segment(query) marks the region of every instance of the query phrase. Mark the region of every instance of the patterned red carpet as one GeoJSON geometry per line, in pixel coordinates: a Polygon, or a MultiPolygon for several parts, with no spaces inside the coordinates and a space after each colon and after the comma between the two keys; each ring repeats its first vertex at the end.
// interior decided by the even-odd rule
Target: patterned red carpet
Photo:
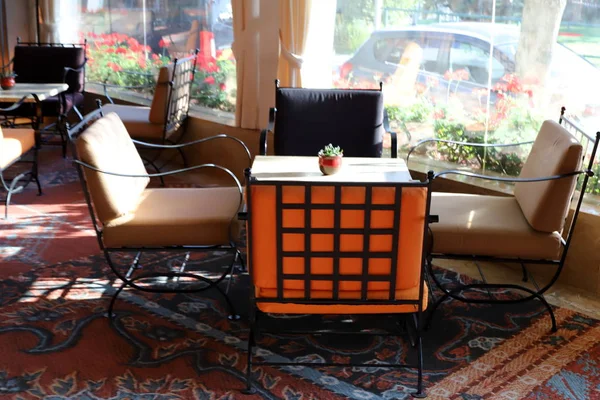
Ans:
{"type": "MultiPolygon", "coordinates": [[[[374,367],[358,368],[257,367],[254,374],[261,387],[254,397],[239,393],[244,386],[248,276],[239,274],[232,282],[231,293],[242,319],[237,322],[227,321],[224,301],[213,290],[197,294],[159,295],[125,291],[117,302],[115,324],[111,325],[105,315],[109,299],[118,284],[100,254],[74,168],[54,150],[43,150],[42,162],[43,197],[36,197],[33,187],[16,196],[9,212],[10,221],[0,221],[0,398],[5,399],[261,399],[405,399],[415,386],[415,371],[384,370],[378,364],[412,359],[413,353],[405,340],[393,337],[261,336],[257,356],[274,361],[285,359],[370,362],[374,367]]],[[[558,333],[549,333],[549,319],[537,303],[505,307],[473,306],[452,302],[442,305],[424,339],[426,389],[430,399],[600,399],[600,322],[564,309],[557,309],[558,333]]],[[[215,252],[194,259],[190,268],[208,275],[219,272],[231,261],[227,254],[215,252]]],[[[143,268],[171,268],[182,256],[178,254],[159,254],[142,259],[143,268]]],[[[441,279],[459,279],[454,274],[440,269],[441,279]]]]}

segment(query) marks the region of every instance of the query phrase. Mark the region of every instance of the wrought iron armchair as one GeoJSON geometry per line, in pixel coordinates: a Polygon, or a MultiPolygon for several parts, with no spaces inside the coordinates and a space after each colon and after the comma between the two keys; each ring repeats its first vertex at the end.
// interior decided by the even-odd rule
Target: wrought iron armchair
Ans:
{"type": "MultiPolygon", "coordinates": [[[[157,143],[162,145],[179,143],[185,133],[185,125],[189,111],[191,91],[194,79],[198,49],[194,54],[185,58],[175,60],[168,66],[160,69],[152,102],[151,107],[109,104],[104,106],[104,113],[115,112],[121,118],[132,138],[139,139],[143,141],[157,143]],[[183,131],[175,141],[173,137],[181,130],[183,131]]],[[[180,153],[184,164],[187,168],[187,160],[182,146],[171,147],[180,153]]],[[[160,169],[154,162],[158,155],[152,160],[146,159],[159,173],[160,169]]],[[[168,147],[158,148],[156,150],[163,150],[168,147]]]]}
{"type": "MultiPolygon", "coordinates": [[[[154,174],[148,174],[136,149],[134,142],[116,113],[104,115],[101,108],[85,116],[83,121],[71,128],[66,127],[71,142],[76,165],[99,245],[105,256],[109,266],[122,283],[112,297],[108,310],[109,316],[113,317],[114,304],[120,292],[126,287],[149,292],[167,293],[196,292],[213,288],[219,291],[226,301],[232,319],[239,318],[226,292],[218,285],[231,275],[241,254],[236,246],[239,225],[236,218],[243,202],[242,185],[234,173],[223,167],[213,164],[202,164],[178,170],[154,174]],[[150,178],[168,176],[200,169],[216,169],[224,172],[232,179],[233,187],[182,189],[161,188],[152,190],[146,187],[150,178]],[[204,252],[218,249],[232,252],[231,266],[219,277],[213,280],[184,270],[192,252],[204,252]],[[176,272],[138,272],[144,253],[153,251],[185,252],[180,269],[176,272]],[[140,285],[138,281],[156,277],[175,278],[190,278],[205,283],[203,287],[187,286],[177,287],[140,285]],[[129,270],[124,273],[117,267],[111,255],[116,252],[135,253],[129,270]]],[[[233,140],[243,147],[250,163],[250,153],[244,144],[238,139],[222,134],[181,145],[192,145],[215,140],[233,140]]]]}
{"type": "MultiPolygon", "coordinates": [[[[5,219],[8,219],[8,209],[12,195],[23,191],[24,189],[32,180],[36,182],[38,190],[38,195],[42,194],[41,186],[38,177],[38,160],[37,143],[39,137],[33,129],[0,129],[0,180],[3,187],[7,192],[5,200],[5,219]],[[12,178],[8,178],[5,174],[7,169],[18,162],[28,162],[32,165],[30,170],[18,174],[12,178]],[[23,184],[18,186],[19,181],[26,177],[29,179],[23,184]],[[23,160],[27,154],[32,154],[32,160],[23,160]]],[[[10,112],[19,108],[27,97],[26,95],[20,101],[5,109],[0,109],[0,111],[10,112]]]]}
{"type": "MultiPolygon", "coordinates": [[[[86,54],[87,42],[79,43],[52,43],[22,42],[17,37],[17,45],[14,50],[14,58],[2,69],[8,69],[12,63],[12,69],[16,76],[17,83],[21,82],[28,83],[66,83],[70,86],[66,91],[42,101],[41,106],[35,109],[25,106],[4,113],[6,117],[12,118],[12,126],[18,117],[32,118],[34,127],[40,125],[44,117],[56,117],[60,120],[67,118],[72,110],[77,115],[78,119],[82,119],[81,110],[84,102],[86,54]]],[[[67,139],[64,135],[64,130],[60,129],[61,122],[49,124],[41,129],[42,133],[49,132],[60,135],[60,143],[64,157],[66,155],[67,139]]]]}
{"type": "MultiPolygon", "coordinates": [[[[544,305],[551,318],[552,332],[557,330],[555,316],[544,295],[558,279],[563,269],[589,179],[594,175],[592,169],[600,137],[600,132],[594,137],[588,135],[579,127],[565,116],[563,107],[559,122],[544,121],[519,178],[487,176],[458,170],[443,171],[436,174],[435,178],[451,175],[459,175],[494,181],[515,183],[514,197],[504,197],[441,193],[432,193],[432,213],[439,215],[439,223],[430,227],[431,251],[428,260],[428,276],[443,293],[432,305],[428,319],[428,325],[436,309],[449,298],[470,303],[519,303],[537,299],[544,305]],[[481,282],[464,284],[460,282],[442,282],[434,273],[432,262],[434,258],[474,261],[481,275],[481,282]],[[531,280],[533,287],[509,283],[488,283],[477,261],[521,264],[524,282],[531,280]],[[546,284],[539,285],[527,268],[527,264],[541,264],[557,267],[546,284]],[[503,290],[512,290],[525,294],[517,298],[501,298],[496,294],[503,290]],[[567,217],[577,189],[579,195],[569,223],[567,217]],[[586,161],[588,166],[581,169],[586,161]]],[[[449,141],[456,145],[483,146],[498,146],[493,144],[484,145],[449,141]]],[[[415,146],[436,140],[428,138],[415,146]]]]}
{"type": "Polygon", "coordinates": [[[268,127],[261,132],[259,154],[267,155],[267,136],[269,132],[274,134],[274,155],[314,156],[326,143],[333,143],[344,150],[344,155],[351,157],[381,157],[383,150],[384,132],[391,136],[391,157],[397,158],[397,136],[395,132],[390,131],[387,114],[384,109],[382,83],[379,90],[363,89],[319,89],[285,88],[279,87],[279,80],[276,80],[276,107],[270,109],[268,127]]]}
{"type": "MultiPolygon", "coordinates": [[[[258,179],[248,170],[246,174],[248,261],[251,278],[250,328],[247,358],[247,387],[244,393],[253,393],[252,367],[257,365],[338,366],[367,367],[373,364],[355,364],[288,362],[266,357],[265,361],[257,362],[252,358],[258,332],[306,334],[353,334],[378,335],[370,329],[357,331],[321,329],[310,331],[304,322],[299,330],[289,328],[287,320],[278,321],[276,330],[270,330],[265,322],[274,314],[308,314],[312,315],[343,314],[402,315],[409,317],[404,323],[416,352],[417,363],[377,364],[377,367],[398,368],[415,368],[418,372],[416,397],[425,397],[422,374],[422,342],[421,333],[423,312],[427,306],[427,288],[424,282],[425,244],[429,215],[431,173],[425,182],[354,183],[350,185],[339,183],[286,182],[258,179]]],[[[394,336],[404,333],[396,330],[387,334],[394,336]]]]}

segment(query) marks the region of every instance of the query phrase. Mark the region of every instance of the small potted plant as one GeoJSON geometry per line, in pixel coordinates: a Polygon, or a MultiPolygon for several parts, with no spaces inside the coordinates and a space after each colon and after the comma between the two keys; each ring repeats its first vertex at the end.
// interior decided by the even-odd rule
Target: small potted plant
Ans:
{"type": "Polygon", "coordinates": [[[337,173],[341,169],[342,165],[343,150],[338,146],[335,147],[330,143],[318,152],[319,162],[319,167],[321,172],[326,175],[331,175],[337,173]]]}
{"type": "Polygon", "coordinates": [[[15,80],[16,74],[12,72],[5,72],[3,71],[0,75],[0,86],[3,90],[7,90],[15,86],[15,80]]]}

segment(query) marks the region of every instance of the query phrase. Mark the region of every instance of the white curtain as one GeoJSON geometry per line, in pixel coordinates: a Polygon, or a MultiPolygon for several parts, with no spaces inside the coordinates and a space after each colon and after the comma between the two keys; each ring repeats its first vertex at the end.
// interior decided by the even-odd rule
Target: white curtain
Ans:
{"type": "Polygon", "coordinates": [[[309,16],[310,24],[307,35],[306,43],[302,57],[303,59],[301,72],[302,86],[310,88],[331,88],[332,84],[332,75],[334,59],[333,51],[334,33],[336,13],[336,0],[314,0],[311,5],[309,16]]]}

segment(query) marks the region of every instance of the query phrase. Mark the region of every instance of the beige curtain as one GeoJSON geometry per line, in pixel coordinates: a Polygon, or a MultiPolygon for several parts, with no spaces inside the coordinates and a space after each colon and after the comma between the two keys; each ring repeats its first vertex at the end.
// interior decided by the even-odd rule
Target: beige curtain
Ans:
{"type": "MultiPolygon", "coordinates": [[[[64,43],[70,42],[72,43],[78,41],[77,33],[80,20],[78,0],[39,0],[39,14],[40,34],[39,41],[43,42],[64,43]]],[[[30,18],[32,22],[31,26],[34,31],[31,37],[36,38],[37,31],[35,1],[30,0],[32,5],[30,18]]]]}
{"type": "MultiPolygon", "coordinates": [[[[60,8],[60,0],[39,0],[39,15],[40,33],[39,41],[44,42],[60,42],[59,26],[60,8]]],[[[34,22],[36,17],[34,8],[33,13],[34,22]]]]}
{"type": "Polygon", "coordinates": [[[280,53],[278,67],[278,78],[281,82],[281,86],[301,87],[302,85],[300,70],[302,66],[302,56],[305,50],[308,34],[309,19],[312,0],[282,0],[280,12],[280,27],[279,31],[280,41],[280,53]]]}
{"type": "Polygon", "coordinates": [[[266,127],[269,109],[274,103],[274,81],[277,76],[277,66],[279,54],[279,41],[278,37],[279,17],[279,1],[271,0],[232,0],[233,21],[234,29],[234,42],[232,46],[236,61],[237,83],[236,110],[236,125],[247,129],[260,129],[266,127]]]}

